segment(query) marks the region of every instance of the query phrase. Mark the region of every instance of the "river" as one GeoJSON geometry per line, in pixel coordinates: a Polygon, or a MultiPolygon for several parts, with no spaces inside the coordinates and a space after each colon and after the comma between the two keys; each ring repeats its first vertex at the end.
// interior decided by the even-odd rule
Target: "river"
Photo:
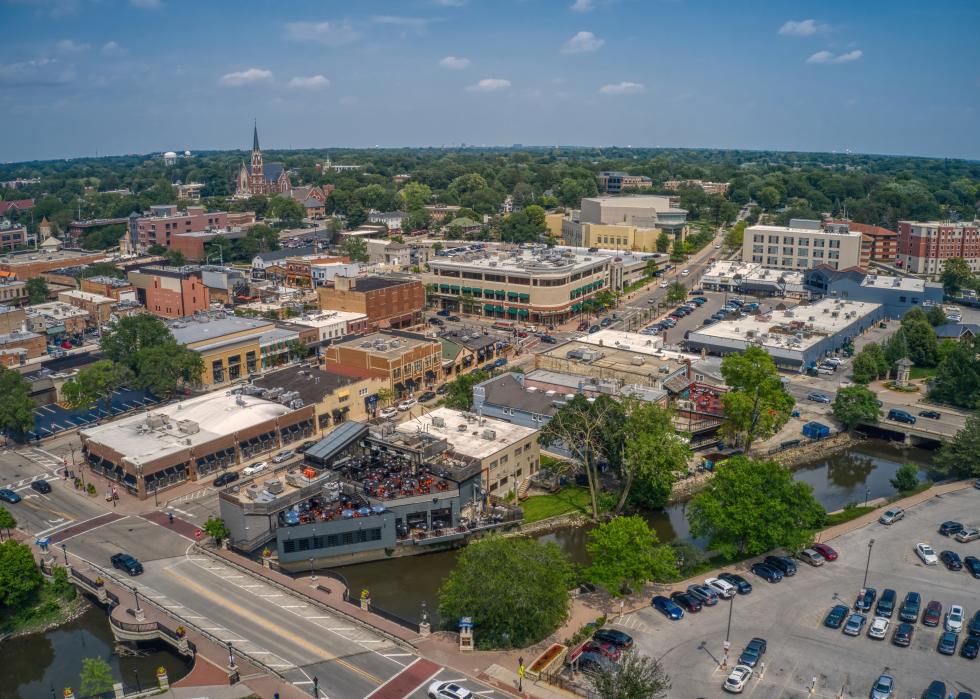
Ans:
{"type": "MultiPolygon", "coordinates": [[[[913,463],[920,468],[920,478],[926,478],[933,453],[918,449],[898,450],[884,441],[870,440],[794,470],[794,477],[813,486],[815,496],[828,511],[840,509],[850,503],[863,504],[865,500],[893,495],[896,490],[888,483],[902,463],[913,463]]],[[[430,619],[435,623],[439,621],[436,610],[438,589],[455,565],[459,550],[453,550],[342,567],[338,569],[348,580],[351,590],[369,589],[374,603],[398,616],[418,620],[423,600],[430,611],[430,619]]],[[[646,517],[662,542],[688,542],[703,549],[705,542],[692,539],[686,517],[686,503],[677,503],[661,510],[649,513],[646,517]]],[[[585,547],[589,526],[562,529],[536,536],[536,540],[556,542],[575,564],[587,564],[589,560],[585,547]]]]}
{"type": "Polygon", "coordinates": [[[123,681],[128,691],[135,691],[138,682],[143,689],[156,685],[156,669],[161,666],[166,668],[171,682],[183,677],[189,669],[187,660],[163,646],[143,644],[138,651],[139,655],[118,656],[114,651],[114,641],[105,611],[93,606],[76,620],[45,633],[20,637],[0,643],[0,699],[45,699],[63,696],[64,688],[71,686],[78,696],[80,684],[79,676],[84,658],[100,657],[110,663],[115,681],[123,681]]]}

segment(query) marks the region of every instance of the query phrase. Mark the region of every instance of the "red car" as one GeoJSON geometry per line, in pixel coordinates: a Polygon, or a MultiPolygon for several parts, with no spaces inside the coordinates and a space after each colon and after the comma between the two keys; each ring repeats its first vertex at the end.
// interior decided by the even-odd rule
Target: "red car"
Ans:
{"type": "Polygon", "coordinates": [[[593,640],[586,643],[583,647],[583,652],[592,652],[601,654],[613,661],[618,662],[621,652],[620,648],[610,643],[600,642],[593,640]]]}
{"type": "Polygon", "coordinates": [[[930,601],[925,610],[922,619],[923,626],[935,627],[939,625],[942,615],[942,606],[940,602],[936,601],[930,601]]]}
{"type": "Polygon", "coordinates": [[[71,349],[73,346],[71,342],[66,340],[61,343],[61,347],[64,349],[71,349]]]}
{"type": "Polygon", "coordinates": [[[818,552],[828,561],[835,561],[838,557],[838,553],[831,547],[825,544],[820,543],[811,545],[811,548],[818,552]]]}

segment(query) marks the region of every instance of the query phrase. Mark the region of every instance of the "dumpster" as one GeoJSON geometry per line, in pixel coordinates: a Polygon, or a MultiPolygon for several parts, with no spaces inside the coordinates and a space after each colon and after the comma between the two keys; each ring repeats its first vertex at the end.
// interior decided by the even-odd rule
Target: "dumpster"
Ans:
{"type": "Polygon", "coordinates": [[[810,421],[803,426],[802,433],[805,437],[816,440],[825,438],[830,435],[830,430],[829,426],[823,424],[815,421],[810,421]]]}

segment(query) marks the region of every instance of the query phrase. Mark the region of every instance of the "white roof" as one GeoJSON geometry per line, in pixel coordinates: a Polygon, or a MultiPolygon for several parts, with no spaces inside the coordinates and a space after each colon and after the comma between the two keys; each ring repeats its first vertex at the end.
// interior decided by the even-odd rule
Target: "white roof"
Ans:
{"type": "Polygon", "coordinates": [[[320,314],[289,318],[288,322],[317,328],[335,325],[341,323],[345,323],[362,320],[368,317],[362,313],[343,311],[328,311],[320,314]]]}
{"type": "Polygon", "coordinates": [[[58,295],[82,300],[94,303],[116,303],[116,299],[99,294],[77,290],[71,290],[67,291],[61,292],[58,295]]]}
{"type": "Polygon", "coordinates": [[[455,452],[465,456],[481,460],[498,452],[537,433],[538,430],[491,418],[477,418],[471,413],[467,413],[442,407],[431,411],[415,419],[399,423],[396,427],[397,431],[404,434],[413,434],[424,431],[447,440],[455,452]],[[445,426],[439,427],[433,425],[433,418],[441,418],[445,426]],[[493,439],[488,439],[483,436],[486,429],[494,433],[493,439]]]}
{"type": "Polygon", "coordinates": [[[640,354],[656,355],[663,353],[662,349],[663,341],[661,337],[609,329],[602,329],[596,332],[587,334],[575,339],[579,342],[604,347],[615,348],[640,354]]]}

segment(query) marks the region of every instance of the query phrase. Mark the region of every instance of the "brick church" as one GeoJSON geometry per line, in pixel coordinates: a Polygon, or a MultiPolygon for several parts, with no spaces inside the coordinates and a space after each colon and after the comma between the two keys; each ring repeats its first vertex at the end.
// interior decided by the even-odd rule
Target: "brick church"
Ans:
{"type": "Polygon", "coordinates": [[[289,177],[283,163],[263,163],[263,159],[259,144],[256,123],[253,133],[253,144],[250,163],[242,162],[236,185],[235,198],[246,198],[256,195],[265,195],[276,194],[287,195],[291,189],[289,177]]]}

